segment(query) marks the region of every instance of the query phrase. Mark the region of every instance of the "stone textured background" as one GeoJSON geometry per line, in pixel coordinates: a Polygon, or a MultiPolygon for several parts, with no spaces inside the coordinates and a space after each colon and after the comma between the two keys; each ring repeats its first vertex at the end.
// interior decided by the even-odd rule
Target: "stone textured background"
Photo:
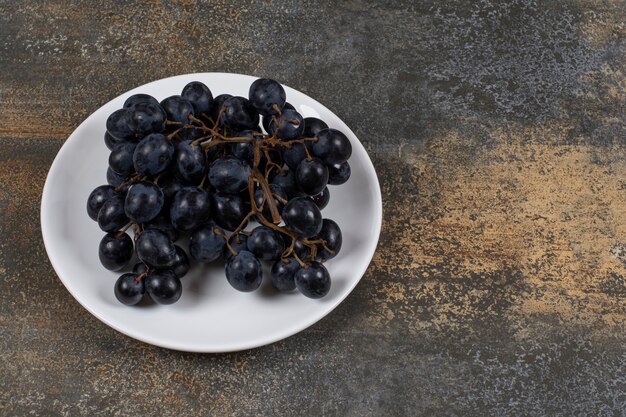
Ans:
{"type": "Polygon", "coordinates": [[[0,415],[20,415],[267,415],[407,416],[426,415],[624,415],[626,407],[626,4],[622,1],[295,1],[143,1],[0,1],[0,356],[0,415]],[[39,203],[45,177],[56,152],[76,126],[103,103],[137,85],[171,75],[204,71],[238,72],[275,78],[320,100],[350,125],[369,151],[381,180],[385,217],[378,252],[362,282],[335,312],[304,332],[271,346],[234,354],[214,355],[186,354],[148,346],[117,333],[87,313],[63,287],[47,260],[39,228],[39,203]]]}

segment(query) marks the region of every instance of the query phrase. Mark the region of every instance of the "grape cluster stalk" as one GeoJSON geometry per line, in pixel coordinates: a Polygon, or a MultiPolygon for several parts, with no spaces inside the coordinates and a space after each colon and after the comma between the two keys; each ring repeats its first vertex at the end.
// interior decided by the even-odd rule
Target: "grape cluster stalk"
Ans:
{"type": "Polygon", "coordinates": [[[214,97],[207,86],[197,81],[187,84],[181,93],[158,102],[154,97],[144,94],[133,95],[107,119],[104,141],[110,151],[107,184],[94,189],[87,200],[87,213],[106,234],[99,244],[99,257],[103,266],[112,271],[124,271],[136,253],[139,262],[115,281],[114,292],[118,300],[129,306],[146,299],[162,304],[173,304],[181,298],[182,290],[181,278],[191,269],[190,257],[201,264],[224,260],[227,280],[236,291],[249,292],[258,289],[264,279],[261,262],[273,262],[270,277],[272,285],[280,292],[298,291],[310,298],[321,298],[330,292],[331,278],[323,263],[335,257],[341,249],[342,235],[338,224],[320,214],[330,200],[329,185],[340,185],[348,180],[351,172],[348,160],[353,150],[347,137],[318,118],[303,118],[287,100],[284,88],[275,80],[260,78],[251,84],[248,98],[224,94],[214,97]],[[188,239],[189,253],[177,244],[181,239],[188,239]],[[259,224],[249,231],[252,222],[259,224]]]}

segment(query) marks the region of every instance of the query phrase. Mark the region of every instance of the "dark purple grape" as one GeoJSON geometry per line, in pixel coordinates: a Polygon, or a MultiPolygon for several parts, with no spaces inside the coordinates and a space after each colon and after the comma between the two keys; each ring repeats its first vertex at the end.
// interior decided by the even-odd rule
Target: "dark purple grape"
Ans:
{"type": "Polygon", "coordinates": [[[212,262],[220,258],[224,251],[225,245],[224,230],[213,224],[207,224],[199,227],[192,232],[189,238],[189,248],[191,256],[198,262],[207,263],[212,262]]]}
{"type": "Polygon", "coordinates": [[[314,158],[310,160],[306,159],[299,164],[295,174],[296,182],[300,190],[309,196],[319,194],[327,185],[329,174],[328,169],[321,160],[314,158]]]}
{"type": "Polygon", "coordinates": [[[160,188],[156,185],[148,181],[144,181],[135,184],[130,187],[126,195],[125,202],[125,212],[127,217],[138,223],[148,222],[154,219],[162,210],[164,203],[164,195],[160,188]]]}
{"type": "Polygon", "coordinates": [[[303,137],[308,138],[316,137],[319,132],[323,130],[328,129],[328,125],[323,121],[317,118],[313,117],[308,117],[304,119],[305,129],[304,127],[303,137]]]}
{"type": "Polygon", "coordinates": [[[256,111],[264,116],[272,115],[279,113],[275,108],[281,109],[285,106],[286,94],[284,88],[279,83],[274,80],[265,78],[261,78],[254,81],[250,87],[249,92],[249,99],[256,111]]]}
{"type": "Polygon", "coordinates": [[[89,216],[92,220],[97,221],[98,215],[99,212],[106,200],[118,194],[114,187],[110,185],[101,185],[93,190],[90,194],[87,201],[87,212],[89,216]]]}
{"type": "Polygon", "coordinates": [[[305,145],[301,143],[294,143],[291,148],[283,148],[282,153],[284,160],[287,165],[291,170],[295,171],[300,163],[307,158],[307,154],[305,150],[305,145]]]}
{"type": "Polygon", "coordinates": [[[113,150],[118,146],[125,143],[129,143],[128,142],[127,140],[120,140],[114,137],[107,131],[106,131],[104,136],[104,140],[105,144],[109,150],[113,150]]]}
{"type": "Polygon", "coordinates": [[[134,173],[133,156],[137,143],[125,142],[118,146],[110,153],[109,160],[109,166],[117,173],[121,175],[128,176],[134,173]]]}
{"type": "Polygon", "coordinates": [[[152,133],[158,133],[164,130],[166,125],[166,115],[164,111],[158,103],[146,102],[140,102],[129,108],[130,114],[130,120],[129,125],[135,134],[140,137],[152,133]]]}
{"type": "Polygon", "coordinates": [[[117,300],[126,305],[131,306],[140,302],[143,298],[145,291],[144,280],[137,280],[138,275],[134,273],[126,273],[119,277],[114,286],[114,293],[117,300]]]}
{"type": "Polygon", "coordinates": [[[279,185],[290,199],[302,194],[298,188],[295,180],[295,176],[293,172],[287,170],[283,170],[274,177],[271,182],[272,184],[279,185]]]}
{"type": "Polygon", "coordinates": [[[133,154],[133,162],[134,170],[142,175],[151,176],[157,175],[165,170],[173,159],[174,151],[174,147],[170,141],[163,135],[159,133],[152,133],[143,138],[137,145],[133,154]]]}
{"type": "Polygon", "coordinates": [[[281,292],[291,292],[296,288],[295,281],[295,273],[301,268],[296,259],[292,257],[283,260],[279,260],[274,263],[271,270],[271,281],[274,288],[281,292]]]}
{"type": "Polygon", "coordinates": [[[175,159],[177,165],[177,169],[180,177],[189,182],[195,184],[199,183],[207,172],[207,158],[201,146],[197,145],[192,145],[190,141],[184,141],[177,144],[176,148],[175,159]]]}
{"type": "Polygon", "coordinates": [[[330,128],[319,131],[317,135],[318,141],[312,142],[311,149],[314,155],[322,160],[326,164],[330,165],[335,164],[339,164],[348,160],[352,152],[351,144],[348,138],[341,132],[335,129],[330,128]]]}
{"type": "Polygon", "coordinates": [[[250,173],[250,169],[249,165],[234,157],[230,156],[226,156],[215,160],[210,166],[208,174],[208,178],[211,185],[221,192],[233,194],[238,193],[247,189],[250,173]]]}
{"type": "MultiPolygon", "coordinates": [[[[243,250],[247,250],[247,242],[248,236],[242,233],[238,233],[237,235],[230,238],[230,245],[234,252],[238,253],[243,250]]],[[[232,252],[225,245],[223,258],[227,259],[231,256],[233,256],[232,252]]]]}
{"type": "Polygon", "coordinates": [[[307,297],[315,299],[321,298],[328,294],[331,286],[331,281],[329,273],[322,263],[313,261],[297,271],[295,274],[295,282],[296,286],[301,293],[307,297]]]}
{"type": "Polygon", "coordinates": [[[223,104],[223,122],[225,126],[236,131],[240,131],[244,130],[257,128],[259,121],[259,115],[252,105],[249,100],[243,97],[237,96],[227,99],[223,104]]]}
{"type": "Polygon", "coordinates": [[[211,109],[213,102],[213,96],[209,88],[204,84],[198,81],[194,81],[187,84],[182,91],[181,96],[192,104],[195,114],[208,113],[211,109]]]}
{"type": "Polygon", "coordinates": [[[182,292],[182,285],[179,279],[172,270],[153,270],[144,278],[145,284],[145,289],[153,301],[159,304],[168,305],[175,303],[180,299],[182,292]]]}
{"type": "Polygon", "coordinates": [[[169,210],[164,207],[159,214],[159,215],[149,222],[143,224],[143,229],[156,229],[161,231],[165,233],[173,242],[177,241],[180,237],[180,233],[172,224],[170,220],[169,210]]]}
{"type": "Polygon", "coordinates": [[[110,167],[109,168],[108,166],[106,175],[107,183],[115,187],[119,186],[125,182],[128,181],[129,177],[127,176],[121,175],[117,173],[110,167]]]}
{"type": "MultiPolygon", "coordinates": [[[[304,245],[301,240],[297,239],[294,245],[294,251],[297,256],[302,260],[304,261],[309,260],[313,260],[310,255],[311,255],[311,252],[308,246],[304,245]]],[[[291,241],[289,241],[288,244],[291,244],[291,241]]]]}
{"type": "Polygon", "coordinates": [[[337,223],[330,219],[323,219],[322,228],[320,232],[316,237],[316,239],[321,239],[325,241],[325,245],[330,251],[326,249],[323,245],[318,245],[317,256],[317,260],[325,261],[334,258],[340,251],[342,244],[342,233],[337,223]]]}
{"type": "Polygon", "coordinates": [[[158,100],[152,96],[147,94],[135,94],[126,99],[123,106],[125,108],[130,108],[138,104],[143,103],[150,103],[154,104],[159,105],[158,100]]]}
{"type": "Polygon", "coordinates": [[[243,292],[250,292],[259,288],[263,279],[263,271],[260,261],[250,252],[244,250],[240,252],[236,256],[232,256],[226,261],[225,271],[227,280],[233,288],[243,292]]]}
{"type": "Polygon", "coordinates": [[[126,109],[119,109],[114,112],[107,118],[106,125],[106,130],[114,137],[119,140],[129,140],[134,139],[134,133],[130,126],[130,112],[126,109]]]}
{"type": "Polygon", "coordinates": [[[328,188],[329,187],[324,187],[324,189],[318,194],[309,197],[318,207],[321,210],[325,208],[328,204],[330,200],[330,192],[328,188]]]}
{"type": "Polygon", "coordinates": [[[319,209],[311,199],[304,197],[297,197],[289,201],[283,210],[282,217],[286,224],[287,228],[304,237],[312,237],[316,235],[320,232],[322,225],[322,217],[319,209]]]}
{"type": "Polygon", "coordinates": [[[211,194],[211,208],[213,220],[221,227],[227,230],[235,230],[244,219],[250,210],[249,202],[247,202],[238,195],[236,194],[226,194],[217,192],[211,194]]]}
{"type": "Polygon", "coordinates": [[[271,261],[279,259],[285,248],[283,239],[279,233],[266,226],[258,226],[251,233],[247,240],[247,249],[258,258],[262,260],[271,261]]]}
{"type": "Polygon", "coordinates": [[[136,251],[139,259],[149,266],[155,268],[168,268],[172,266],[176,258],[176,247],[169,237],[162,231],[154,229],[143,230],[136,242],[136,251]]]}
{"type": "Polygon", "coordinates": [[[328,165],[329,173],[329,179],[328,183],[331,185],[340,185],[346,182],[350,177],[351,173],[351,169],[349,164],[346,160],[344,163],[328,165]]]}
{"type": "Polygon", "coordinates": [[[167,115],[167,119],[176,122],[187,124],[191,124],[191,120],[189,117],[190,115],[194,115],[194,109],[192,103],[178,95],[174,95],[167,98],[163,100],[160,104],[165,111],[167,115]]]}
{"type": "Polygon", "coordinates": [[[211,213],[211,205],[208,193],[197,187],[185,187],[176,193],[170,206],[170,219],[173,226],[180,231],[190,231],[206,221],[209,217],[211,213]]]}
{"type": "Polygon", "coordinates": [[[268,128],[268,133],[272,135],[276,134],[276,137],[282,140],[290,140],[299,138],[303,133],[305,126],[303,117],[296,110],[285,110],[279,118],[273,118],[269,121],[268,128]]]}
{"type": "Polygon", "coordinates": [[[127,233],[113,232],[108,232],[102,239],[99,245],[99,258],[101,263],[105,268],[113,271],[117,271],[125,267],[133,256],[133,241],[127,233]]]}
{"type": "MultiPolygon", "coordinates": [[[[254,148],[252,142],[234,142],[228,144],[231,154],[238,159],[245,162],[252,167],[254,156],[254,148]]],[[[236,137],[248,138],[253,139],[257,137],[252,130],[244,130],[246,131],[239,132],[233,135],[236,137]]]]}
{"type": "Polygon", "coordinates": [[[101,229],[106,232],[112,232],[120,229],[130,222],[129,218],[125,215],[124,204],[125,198],[121,193],[108,199],[103,204],[98,214],[98,224],[101,229]]]}
{"type": "Polygon", "coordinates": [[[164,193],[165,203],[167,204],[171,202],[175,195],[179,190],[183,188],[183,186],[178,178],[174,177],[170,177],[159,181],[159,185],[164,193]]]}
{"type": "Polygon", "coordinates": [[[185,251],[179,246],[175,244],[176,253],[173,265],[172,264],[171,269],[178,278],[184,277],[188,272],[190,268],[190,265],[188,257],[185,251]]]}
{"type": "MultiPolygon", "coordinates": [[[[213,103],[211,111],[211,119],[215,122],[219,113],[220,109],[223,109],[223,105],[225,101],[232,97],[232,95],[228,94],[222,94],[215,97],[213,103]]],[[[222,112],[222,119],[223,117],[223,110],[222,112]]]]}

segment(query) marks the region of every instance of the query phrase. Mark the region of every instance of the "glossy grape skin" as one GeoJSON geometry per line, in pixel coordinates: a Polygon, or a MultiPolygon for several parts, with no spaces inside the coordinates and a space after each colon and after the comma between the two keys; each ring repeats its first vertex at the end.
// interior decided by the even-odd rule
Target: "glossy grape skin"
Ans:
{"type": "Polygon", "coordinates": [[[174,95],[167,98],[163,100],[160,104],[165,111],[167,115],[167,119],[176,122],[187,124],[191,124],[191,119],[189,118],[189,114],[194,115],[194,109],[192,103],[178,95],[174,95]]]}
{"type": "Polygon", "coordinates": [[[282,140],[291,140],[301,137],[305,127],[303,117],[296,110],[285,110],[279,118],[270,120],[268,124],[268,133],[272,135],[276,134],[276,137],[282,140]]]}
{"type": "Polygon", "coordinates": [[[145,289],[152,300],[159,304],[168,305],[175,303],[180,299],[182,292],[182,285],[180,280],[172,270],[154,270],[147,274],[148,275],[144,278],[145,284],[145,289]]]}
{"type": "Polygon", "coordinates": [[[129,306],[135,305],[142,300],[145,292],[144,279],[137,281],[138,274],[133,273],[126,273],[119,277],[114,286],[114,294],[118,301],[129,306]]]}
{"type": "MultiPolygon", "coordinates": [[[[248,236],[240,232],[238,235],[231,238],[230,243],[231,248],[237,253],[243,250],[247,250],[247,242],[248,236]]],[[[224,258],[227,259],[233,255],[226,245],[224,248],[224,258]]]]}
{"type": "Polygon", "coordinates": [[[150,103],[154,104],[159,105],[158,100],[152,96],[147,94],[134,94],[126,99],[124,103],[123,108],[130,108],[138,104],[143,103],[150,103]]]}
{"type": "Polygon", "coordinates": [[[286,164],[291,170],[295,171],[300,163],[307,158],[307,154],[305,149],[305,145],[301,143],[294,143],[291,148],[284,148],[282,151],[282,155],[286,164]]]}
{"type": "Polygon", "coordinates": [[[124,204],[125,198],[121,193],[108,199],[103,204],[98,214],[98,224],[101,229],[106,232],[111,232],[119,230],[127,224],[131,220],[125,215],[124,204]]]}
{"type": "Polygon", "coordinates": [[[283,240],[279,233],[265,226],[257,226],[251,233],[247,240],[247,249],[258,258],[267,261],[271,261],[279,259],[282,253],[285,249],[285,245],[283,240]]]}
{"type": "Polygon", "coordinates": [[[204,84],[198,81],[192,81],[185,86],[182,91],[181,96],[192,104],[195,114],[208,113],[211,109],[213,102],[213,96],[209,88],[204,84]]]}
{"type": "Polygon", "coordinates": [[[178,191],[184,187],[179,180],[179,179],[175,177],[170,177],[172,178],[167,178],[159,181],[159,185],[162,190],[164,194],[165,202],[166,205],[169,205],[178,191]]]}
{"type": "Polygon", "coordinates": [[[149,229],[142,232],[136,242],[136,251],[139,259],[152,268],[167,268],[173,266],[176,256],[176,249],[174,244],[168,236],[162,231],[155,229],[149,229]]]}
{"type": "MultiPolygon", "coordinates": [[[[302,241],[298,239],[295,243],[294,246],[294,251],[297,256],[302,260],[304,261],[309,260],[313,260],[311,256],[311,252],[309,248],[310,247],[308,247],[302,243],[302,241]]],[[[291,243],[290,241],[289,244],[291,243]]]]}
{"type": "Polygon", "coordinates": [[[259,288],[263,279],[263,270],[260,262],[250,251],[240,251],[237,256],[232,256],[226,261],[225,271],[227,280],[233,288],[239,291],[246,292],[250,292],[259,288]]]}
{"type": "Polygon", "coordinates": [[[125,143],[126,143],[130,142],[126,140],[120,140],[114,137],[107,131],[106,130],[104,137],[104,141],[105,145],[108,149],[112,151],[113,150],[118,146],[125,143]]]}
{"type": "Polygon", "coordinates": [[[89,216],[92,220],[97,221],[98,214],[103,205],[105,201],[114,196],[118,194],[114,187],[110,185],[101,185],[93,190],[90,194],[87,201],[87,212],[89,216]]]}
{"type": "Polygon", "coordinates": [[[318,262],[314,261],[302,268],[295,273],[295,285],[301,293],[307,297],[314,299],[318,299],[324,297],[330,291],[331,283],[330,275],[324,265],[318,262]]]}
{"type": "Polygon", "coordinates": [[[130,126],[130,113],[128,109],[119,109],[114,112],[107,118],[106,125],[106,129],[110,134],[112,136],[119,140],[130,140],[134,138],[134,133],[130,126]]]}
{"type": "Polygon", "coordinates": [[[113,271],[117,271],[125,267],[131,259],[133,255],[133,241],[127,233],[109,232],[101,239],[99,246],[99,258],[102,265],[107,269],[113,271]]]}
{"type": "Polygon", "coordinates": [[[137,262],[133,267],[132,272],[133,274],[140,275],[146,272],[147,272],[147,266],[142,262],[137,262]]]}
{"type": "Polygon", "coordinates": [[[309,196],[309,197],[317,206],[320,210],[323,210],[328,204],[330,200],[330,192],[328,188],[329,187],[324,187],[324,189],[319,193],[315,195],[309,196]]]}
{"type": "Polygon", "coordinates": [[[144,137],[137,145],[133,154],[133,164],[135,172],[148,176],[154,176],[164,171],[173,159],[174,151],[174,147],[170,141],[163,135],[159,133],[153,133],[144,137]]]}
{"type": "Polygon", "coordinates": [[[297,197],[289,201],[283,210],[282,217],[286,224],[287,228],[301,236],[306,237],[312,237],[316,235],[320,232],[322,225],[322,217],[319,209],[312,200],[306,197],[297,197]]]}
{"type": "Polygon", "coordinates": [[[224,113],[223,111],[222,121],[225,126],[236,131],[255,129],[259,123],[259,115],[247,98],[236,96],[227,99],[223,104],[224,113]]]}
{"type": "Polygon", "coordinates": [[[173,242],[177,241],[180,237],[180,233],[172,224],[170,220],[170,216],[169,211],[165,206],[164,209],[153,219],[150,222],[142,224],[144,229],[156,229],[161,231],[165,233],[173,242]]]}
{"type": "Polygon", "coordinates": [[[302,195],[296,183],[294,173],[291,171],[282,171],[272,179],[271,184],[279,185],[290,199],[302,195]]]}
{"type": "Polygon", "coordinates": [[[331,185],[340,185],[345,183],[350,177],[351,173],[351,169],[349,164],[346,160],[344,163],[328,165],[329,173],[329,178],[328,183],[331,185]]]}
{"type": "Polygon", "coordinates": [[[188,272],[190,268],[190,263],[187,255],[185,251],[179,246],[175,244],[176,252],[175,258],[171,269],[173,273],[174,271],[175,276],[180,279],[185,276],[188,272]]]}
{"type": "Polygon", "coordinates": [[[308,138],[316,137],[319,132],[323,130],[328,129],[328,125],[325,122],[318,118],[312,117],[308,117],[304,119],[304,123],[305,127],[303,133],[303,137],[308,138]]]}
{"type": "Polygon", "coordinates": [[[222,94],[215,97],[213,103],[210,116],[213,121],[215,122],[217,118],[219,111],[223,108],[224,102],[233,96],[229,94],[222,94]]]}
{"type": "Polygon", "coordinates": [[[220,258],[224,252],[225,245],[224,230],[213,224],[207,224],[199,227],[192,232],[189,238],[189,246],[190,254],[196,261],[204,263],[212,262],[220,258]]]}
{"type": "Polygon", "coordinates": [[[133,161],[133,156],[137,143],[125,142],[115,147],[109,156],[109,166],[117,173],[125,176],[129,176],[135,172],[133,161]]]}
{"type": "Polygon", "coordinates": [[[281,109],[285,106],[286,94],[284,88],[279,83],[274,80],[265,78],[259,78],[252,83],[249,90],[249,99],[257,112],[264,116],[272,115],[278,113],[274,107],[281,109]]]}
{"type": "Polygon", "coordinates": [[[301,268],[296,259],[292,257],[284,260],[279,260],[274,263],[271,269],[271,282],[274,288],[281,292],[291,292],[296,288],[295,281],[295,273],[301,268]]]}
{"type": "Polygon", "coordinates": [[[348,160],[352,152],[352,147],[348,138],[341,132],[335,129],[329,128],[318,132],[316,136],[319,139],[311,144],[311,148],[313,155],[321,159],[326,164],[330,165],[335,164],[339,164],[348,160]]]}
{"type": "Polygon", "coordinates": [[[164,196],[162,190],[156,185],[147,181],[142,181],[131,186],[126,194],[125,203],[125,212],[127,217],[138,223],[148,222],[154,219],[161,211],[164,205],[164,196]]]}
{"type": "MultiPolygon", "coordinates": [[[[269,204],[267,200],[264,201],[265,194],[261,188],[257,188],[254,193],[255,204],[258,208],[262,208],[262,213],[265,218],[271,219],[271,213],[269,208],[269,204]]],[[[289,200],[286,194],[283,189],[279,186],[275,184],[268,184],[272,194],[275,194],[285,200],[289,200]]],[[[280,216],[285,205],[278,199],[274,197],[274,201],[278,212],[280,216]]]]}
{"type": "Polygon", "coordinates": [[[320,159],[314,158],[310,160],[306,159],[299,164],[295,174],[296,182],[300,190],[309,196],[319,194],[327,185],[329,174],[328,169],[320,159]]]}
{"type": "Polygon", "coordinates": [[[180,231],[190,231],[206,221],[209,217],[211,213],[211,203],[207,192],[197,187],[189,186],[191,187],[184,187],[179,191],[175,195],[170,206],[170,219],[173,226],[180,231]]]}
{"type": "Polygon", "coordinates": [[[219,158],[212,163],[209,169],[208,178],[211,185],[221,192],[233,194],[238,193],[247,189],[250,172],[250,166],[236,158],[231,156],[227,156],[219,158]]]}
{"type": "Polygon", "coordinates": [[[315,239],[321,239],[327,242],[324,245],[334,253],[332,253],[325,249],[323,245],[318,245],[317,252],[317,260],[325,261],[334,258],[339,252],[342,246],[342,234],[341,230],[336,222],[330,219],[323,219],[322,229],[315,239]]]}
{"type": "MultiPolygon", "coordinates": [[[[234,142],[228,144],[231,154],[236,158],[245,162],[249,165],[253,165],[254,153],[254,148],[252,142],[234,142]]],[[[244,130],[246,131],[239,132],[234,135],[236,137],[248,138],[253,139],[256,137],[252,130],[244,130]]]]}
{"type": "Polygon", "coordinates": [[[245,217],[250,210],[250,205],[240,195],[228,194],[217,192],[210,194],[212,218],[219,226],[227,230],[235,230],[245,217]]]}
{"type": "Polygon", "coordinates": [[[117,187],[124,183],[124,182],[128,181],[129,177],[128,177],[118,174],[109,167],[108,166],[106,173],[106,178],[107,184],[113,186],[113,187],[117,187]]]}
{"type": "Polygon", "coordinates": [[[207,171],[207,159],[202,147],[198,145],[192,146],[190,141],[184,141],[177,144],[175,155],[175,159],[180,177],[189,182],[197,184],[201,181],[207,171]]]}
{"type": "Polygon", "coordinates": [[[129,127],[132,129],[136,136],[142,137],[151,133],[158,133],[164,130],[166,125],[166,115],[164,111],[157,102],[157,104],[150,102],[140,102],[129,108],[130,116],[129,127]]]}

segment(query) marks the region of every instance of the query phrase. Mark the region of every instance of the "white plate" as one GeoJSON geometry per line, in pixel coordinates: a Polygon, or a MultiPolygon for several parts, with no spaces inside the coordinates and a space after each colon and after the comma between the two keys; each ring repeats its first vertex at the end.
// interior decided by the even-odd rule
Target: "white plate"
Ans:
{"type": "Polygon", "coordinates": [[[92,314],[111,327],[127,335],[147,343],[176,350],[199,352],[222,352],[243,350],[268,344],[288,337],[310,326],[331,312],[355,287],[365,272],[375,252],[382,220],[382,206],[380,188],[374,168],[364,148],[352,131],[331,111],[313,99],[285,85],[288,101],[305,117],[320,117],[331,127],[342,130],[352,142],[353,152],[350,162],[352,173],[350,180],[341,186],[330,186],[331,202],[323,211],[323,216],[334,219],[341,227],[343,234],[343,245],[340,255],[326,263],[332,282],[330,293],[321,300],[309,299],[297,293],[281,294],[273,291],[267,277],[261,289],[252,293],[240,293],[227,284],[221,262],[208,266],[196,264],[183,280],[183,294],[179,302],[170,306],[157,305],[128,307],[118,303],[113,292],[113,285],[120,273],[110,272],[100,265],[97,246],[104,232],[86,214],[86,198],[96,186],[107,183],[105,177],[109,153],[104,144],[105,121],[109,114],[121,107],[125,99],[134,93],[148,93],[160,100],[171,95],[178,94],[189,81],[198,80],[208,85],[214,95],[225,93],[247,97],[248,90],[255,77],[223,73],[199,73],[176,76],[152,82],[125,93],[104,105],[84,121],[67,140],[53,162],[44,187],[41,208],[42,233],[46,249],[54,269],[70,293],[92,314]]]}

